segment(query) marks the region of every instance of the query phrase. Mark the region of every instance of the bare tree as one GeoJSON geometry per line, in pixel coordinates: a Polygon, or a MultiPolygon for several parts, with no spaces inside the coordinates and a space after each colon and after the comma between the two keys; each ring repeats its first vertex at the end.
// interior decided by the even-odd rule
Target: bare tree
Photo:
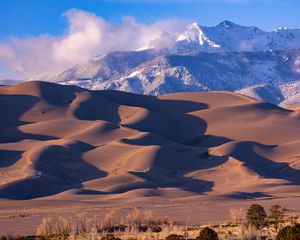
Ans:
{"type": "Polygon", "coordinates": [[[240,208],[238,209],[231,209],[229,210],[230,214],[230,216],[232,223],[237,225],[242,224],[245,222],[245,212],[244,208],[240,208]]]}

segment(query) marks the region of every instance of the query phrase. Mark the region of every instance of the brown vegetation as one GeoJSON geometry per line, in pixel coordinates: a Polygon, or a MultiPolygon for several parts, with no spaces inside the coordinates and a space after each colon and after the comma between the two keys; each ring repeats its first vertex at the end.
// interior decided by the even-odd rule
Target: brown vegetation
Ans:
{"type": "MultiPolygon", "coordinates": [[[[48,218],[44,218],[38,228],[36,236],[20,237],[22,236],[2,236],[0,240],[8,240],[12,239],[23,240],[37,239],[41,240],[52,239],[63,239],[74,240],[72,239],[95,240],[152,240],[184,240],[188,239],[203,240],[250,240],[254,239],[275,240],[291,240],[285,236],[298,236],[299,226],[297,223],[299,216],[294,214],[290,215],[284,214],[284,208],[278,205],[273,205],[270,209],[270,214],[265,217],[263,207],[259,205],[255,204],[250,206],[247,212],[247,217],[243,208],[230,210],[231,221],[223,224],[215,225],[209,225],[180,228],[174,225],[174,221],[157,219],[149,212],[136,207],[124,218],[115,210],[109,211],[103,218],[89,217],[84,214],[80,214],[78,219],[67,219],[60,217],[58,219],[48,218]],[[248,223],[253,220],[252,224],[248,223]]],[[[290,238],[294,240],[298,238],[290,238]]]]}

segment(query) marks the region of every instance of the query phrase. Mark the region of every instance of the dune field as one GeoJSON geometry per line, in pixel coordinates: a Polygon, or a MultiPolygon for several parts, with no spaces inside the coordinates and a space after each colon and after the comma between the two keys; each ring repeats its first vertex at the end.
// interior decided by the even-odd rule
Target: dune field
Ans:
{"type": "Polygon", "coordinates": [[[267,206],[278,202],[294,212],[300,212],[300,108],[286,109],[230,92],[182,93],[158,96],[146,96],[109,90],[93,91],[73,86],[67,86],[44,82],[33,81],[21,83],[15,86],[0,86],[0,232],[8,231],[33,232],[41,217],[59,213],[68,217],[82,212],[104,214],[107,208],[117,208],[124,212],[133,207],[138,206],[151,210],[160,216],[168,216],[184,223],[189,218],[190,223],[221,221],[227,217],[229,208],[234,207],[246,206],[255,201],[267,206]]]}

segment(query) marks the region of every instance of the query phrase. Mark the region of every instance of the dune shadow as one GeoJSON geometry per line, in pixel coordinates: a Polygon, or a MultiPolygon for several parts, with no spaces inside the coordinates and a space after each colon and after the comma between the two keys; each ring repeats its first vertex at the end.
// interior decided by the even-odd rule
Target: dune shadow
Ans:
{"type": "Polygon", "coordinates": [[[257,109],[269,111],[273,111],[275,110],[279,112],[286,113],[293,112],[293,110],[291,110],[284,108],[281,107],[273,104],[271,103],[265,102],[261,102],[259,103],[255,103],[254,107],[257,109]]]}
{"type": "Polygon", "coordinates": [[[200,136],[188,141],[184,142],[183,144],[190,146],[196,146],[207,147],[207,148],[219,146],[229,142],[233,141],[232,139],[225,137],[212,135],[206,134],[201,136],[200,136]]]}
{"type": "Polygon", "coordinates": [[[109,122],[116,124],[120,122],[120,118],[118,113],[119,105],[112,102],[108,101],[104,98],[92,92],[85,92],[90,94],[89,95],[89,96],[78,104],[78,107],[75,109],[74,114],[78,119],[83,120],[101,120],[109,122]]]}
{"type": "Polygon", "coordinates": [[[81,92],[86,90],[77,86],[71,85],[65,87],[61,85],[49,82],[40,81],[36,81],[35,84],[37,84],[40,91],[41,99],[52,105],[59,107],[65,107],[70,105],[70,104],[76,97],[75,93],[81,92]]]}
{"type": "Polygon", "coordinates": [[[227,196],[235,199],[245,200],[248,199],[265,198],[269,198],[272,197],[272,196],[266,193],[262,192],[236,192],[231,194],[230,194],[227,196]]]}
{"type": "MultiPolygon", "coordinates": [[[[172,146],[172,143],[162,141],[162,142],[157,144],[161,147],[155,152],[154,159],[150,168],[147,172],[135,172],[131,171],[130,173],[145,180],[148,185],[147,188],[157,189],[160,188],[176,188],[195,193],[200,194],[211,191],[214,184],[213,182],[200,179],[193,179],[195,178],[184,176],[191,172],[213,168],[223,164],[228,161],[228,157],[224,156],[219,157],[210,155],[207,151],[201,153],[194,156],[190,154],[190,151],[195,151],[196,148],[192,146],[182,145],[181,150],[177,145],[177,149],[172,146]]],[[[153,139],[149,139],[149,135],[147,135],[138,139],[123,139],[122,141],[128,144],[147,146],[157,143],[157,141],[153,141],[153,139]]],[[[142,186],[135,186],[136,190],[142,186]]]]}
{"type": "MultiPolygon", "coordinates": [[[[178,141],[184,135],[190,134],[191,136],[194,132],[196,127],[199,132],[199,135],[203,135],[206,129],[206,122],[201,119],[188,114],[190,112],[207,109],[208,105],[207,104],[186,100],[182,100],[160,99],[154,96],[148,96],[116,91],[97,91],[96,94],[100,97],[109,101],[117,106],[125,105],[126,106],[137,107],[146,109],[145,115],[136,122],[125,124],[121,124],[125,127],[131,128],[139,131],[156,133],[172,141],[178,141]],[[189,125],[189,129],[185,127],[189,125]]],[[[112,105],[115,112],[111,114],[119,115],[118,114],[116,107],[112,105]]]]}
{"type": "MultiPolygon", "coordinates": [[[[32,122],[27,122],[20,120],[22,116],[29,111],[34,105],[40,101],[39,97],[27,95],[7,94],[0,94],[0,116],[2,116],[0,119],[0,143],[16,142],[21,141],[25,139],[31,139],[44,141],[47,140],[53,140],[58,138],[44,135],[25,133],[19,130],[18,127],[32,122]]],[[[43,110],[38,110],[38,114],[44,114],[43,110]]]]}
{"type": "Polygon", "coordinates": [[[10,94],[8,95],[4,94],[0,94],[0,117],[1,115],[0,122],[0,133],[4,130],[26,124],[26,122],[20,120],[20,117],[31,108],[39,101],[39,98],[34,96],[26,95],[22,95],[10,94]]]}
{"type": "Polygon", "coordinates": [[[31,139],[41,141],[55,140],[60,138],[51,136],[39,134],[35,134],[27,133],[21,131],[17,128],[11,128],[7,130],[0,133],[0,143],[4,143],[17,142],[27,139],[31,139]]]}
{"type": "Polygon", "coordinates": [[[106,172],[100,170],[87,162],[82,158],[82,154],[86,151],[90,150],[92,147],[83,143],[66,146],[52,145],[46,149],[33,161],[34,165],[34,168],[38,174],[34,176],[16,181],[3,186],[0,189],[0,197],[9,198],[7,199],[23,200],[49,196],[72,189],[82,189],[82,183],[90,180],[102,178],[108,175],[106,172]]]}
{"type": "Polygon", "coordinates": [[[271,149],[278,145],[265,145],[255,142],[239,142],[235,149],[230,155],[235,158],[242,162],[249,168],[264,178],[282,179],[289,181],[289,184],[294,185],[300,185],[300,170],[295,169],[290,167],[288,163],[275,162],[271,160],[256,153],[254,149],[256,147],[266,148],[271,149]]]}
{"type": "Polygon", "coordinates": [[[142,172],[130,172],[130,173],[143,179],[147,181],[149,185],[148,188],[158,189],[159,187],[160,189],[169,188],[180,189],[186,191],[198,194],[203,194],[203,193],[211,191],[212,188],[214,184],[213,182],[199,179],[195,179],[178,175],[164,174],[163,178],[160,177],[156,174],[152,174],[150,169],[150,171],[146,173],[142,172]]]}
{"type": "Polygon", "coordinates": [[[6,150],[0,150],[0,168],[5,168],[10,166],[17,162],[21,157],[23,152],[22,151],[6,150]]]}
{"type": "Polygon", "coordinates": [[[180,114],[185,113],[201,110],[208,109],[208,105],[204,103],[197,102],[186,100],[159,99],[158,97],[154,96],[135,94],[131,93],[112,90],[102,90],[94,92],[101,96],[110,101],[120,105],[124,105],[149,109],[157,112],[164,113],[180,114]]]}
{"type": "Polygon", "coordinates": [[[208,153],[195,156],[190,156],[188,147],[184,152],[177,153],[174,149],[172,153],[168,148],[161,147],[155,154],[153,163],[150,169],[146,173],[140,172],[130,172],[154,184],[158,188],[177,188],[186,191],[198,194],[202,194],[211,191],[214,185],[214,182],[201,179],[197,179],[190,177],[186,176],[186,174],[197,171],[202,170],[213,168],[225,163],[229,159],[226,157],[220,157],[212,156],[208,153]],[[168,155],[169,153],[173,154],[168,155]]]}
{"type": "MultiPolygon", "coordinates": [[[[160,146],[160,148],[155,154],[155,161],[153,165],[164,165],[169,166],[169,169],[174,169],[177,165],[173,164],[180,164],[184,165],[178,169],[179,171],[190,170],[201,170],[210,168],[215,167],[222,164],[226,162],[228,158],[227,156],[219,156],[211,155],[208,151],[208,147],[200,145],[198,141],[196,142],[196,146],[192,145],[193,144],[187,145],[186,143],[174,142],[165,139],[161,136],[151,134],[149,135],[145,135],[138,138],[130,139],[126,138],[120,139],[123,143],[136,146],[160,146]],[[197,154],[191,156],[190,152],[196,151],[196,149],[197,154]]],[[[219,137],[209,135],[208,137],[214,139],[219,139],[219,137]]],[[[226,142],[231,140],[226,137],[226,142]]],[[[206,139],[206,135],[203,135],[203,139],[206,139]]],[[[220,138],[222,141],[223,139],[221,136],[220,138]]]]}
{"type": "Polygon", "coordinates": [[[81,195],[105,195],[108,193],[96,190],[86,189],[78,189],[80,190],[76,191],[76,194],[81,195]]]}
{"type": "MultiPolygon", "coordinates": [[[[126,127],[134,129],[139,131],[155,133],[169,140],[182,143],[204,135],[206,131],[207,127],[207,122],[199,118],[188,114],[189,109],[184,109],[187,113],[180,111],[180,105],[191,104],[187,101],[163,100],[159,100],[159,104],[151,109],[146,117],[139,120],[138,122],[124,125],[126,127]],[[165,103],[168,107],[162,107],[165,103]],[[173,108],[174,113],[169,109],[173,108]],[[178,105],[178,109],[176,109],[176,105],[178,105]]],[[[203,105],[199,104],[198,108],[191,108],[194,109],[203,109],[203,105]]]]}
{"type": "Polygon", "coordinates": [[[203,103],[186,100],[180,100],[160,99],[156,99],[155,106],[154,104],[154,109],[159,112],[165,112],[173,114],[175,113],[178,114],[182,114],[197,111],[208,109],[209,106],[207,104],[203,103]]]}

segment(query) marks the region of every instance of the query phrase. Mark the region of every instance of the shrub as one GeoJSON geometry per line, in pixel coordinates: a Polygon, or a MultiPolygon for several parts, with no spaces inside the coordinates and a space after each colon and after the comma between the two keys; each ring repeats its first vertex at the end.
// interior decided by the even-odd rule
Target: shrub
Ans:
{"type": "Polygon", "coordinates": [[[36,240],[36,237],[34,236],[17,236],[13,239],[18,240],[36,240]]]}
{"type": "Polygon", "coordinates": [[[247,213],[247,224],[251,226],[253,226],[257,229],[259,229],[265,225],[266,223],[266,217],[267,217],[266,213],[264,209],[261,205],[257,204],[252,204],[248,210],[247,213]]]}
{"type": "Polygon", "coordinates": [[[21,237],[20,236],[20,235],[6,234],[5,235],[1,235],[0,238],[0,240],[15,240],[21,237]]]}
{"type": "Polygon", "coordinates": [[[162,231],[162,228],[159,226],[151,226],[150,228],[151,232],[153,232],[157,233],[162,231]]]}
{"type": "Polygon", "coordinates": [[[53,219],[46,217],[47,218],[43,218],[37,229],[36,235],[42,237],[51,237],[55,234],[60,238],[64,238],[70,234],[71,234],[72,231],[74,227],[72,222],[70,219],[66,219],[62,217],[60,217],[57,219],[53,219]]]}
{"type": "Polygon", "coordinates": [[[299,240],[300,238],[300,224],[296,224],[295,226],[287,226],[283,228],[280,230],[279,231],[276,237],[276,240],[299,240]]]}
{"type": "Polygon", "coordinates": [[[230,214],[231,220],[233,224],[238,225],[244,223],[245,215],[245,213],[244,208],[241,208],[237,209],[230,209],[230,214]]]}
{"type": "Polygon", "coordinates": [[[89,220],[85,213],[81,213],[79,214],[78,215],[79,221],[79,225],[77,225],[77,231],[82,233],[86,233],[89,232],[89,220]]]}
{"type": "Polygon", "coordinates": [[[127,217],[128,223],[130,229],[134,228],[138,228],[142,226],[145,220],[145,218],[143,213],[140,208],[134,208],[129,214],[127,217]]]}
{"type": "Polygon", "coordinates": [[[54,225],[52,219],[47,217],[45,218],[43,218],[41,224],[38,226],[36,235],[43,235],[48,236],[52,234],[53,232],[54,225]]]}
{"type": "Polygon", "coordinates": [[[182,235],[172,234],[168,236],[164,239],[167,240],[184,240],[184,237],[182,235]]]}
{"type": "Polygon", "coordinates": [[[198,237],[196,237],[196,240],[218,240],[218,234],[212,229],[208,227],[205,227],[205,228],[201,230],[198,237]]]}
{"type": "Polygon", "coordinates": [[[125,232],[126,228],[126,226],[122,225],[118,225],[120,226],[105,227],[107,228],[100,229],[96,228],[97,231],[99,232],[103,232],[103,231],[108,233],[119,232],[125,232]]]}
{"type": "Polygon", "coordinates": [[[120,225],[121,225],[121,218],[119,214],[116,210],[111,210],[111,211],[105,214],[103,221],[103,228],[108,228],[112,229],[120,225]]]}
{"type": "Polygon", "coordinates": [[[107,235],[102,237],[101,240],[122,240],[120,238],[116,238],[113,234],[107,234],[107,235]]]}

